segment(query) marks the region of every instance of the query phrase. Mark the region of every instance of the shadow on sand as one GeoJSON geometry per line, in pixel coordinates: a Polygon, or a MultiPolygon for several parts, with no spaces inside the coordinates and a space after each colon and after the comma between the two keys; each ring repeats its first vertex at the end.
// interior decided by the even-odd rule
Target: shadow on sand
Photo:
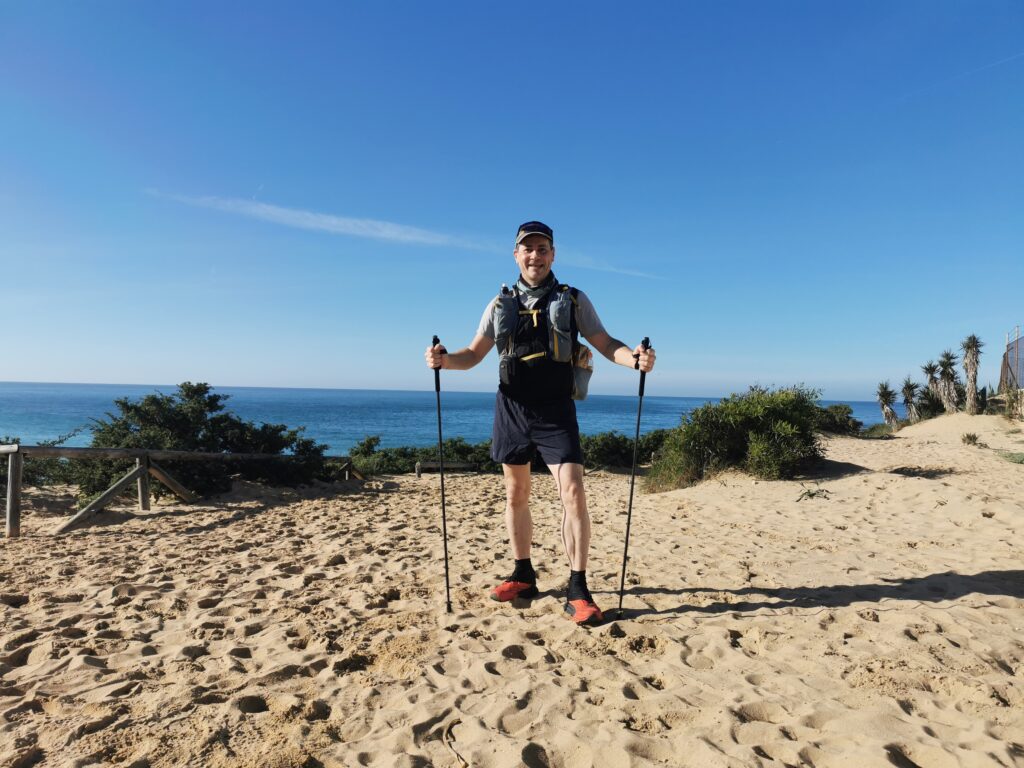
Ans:
{"type": "Polygon", "coordinates": [[[725,594],[740,596],[760,596],[764,599],[717,602],[706,605],[682,604],[674,608],[658,610],[652,609],[626,610],[626,614],[634,616],[668,614],[720,614],[792,607],[813,607],[832,608],[848,606],[855,602],[878,602],[884,599],[929,602],[955,600],[970,594],[986,595],[1024,599],[1024,570],[1003,570],[964,574],[950,571],[923,576],[898,579],[883,579],[881,583],[870,584],[767,588],[746,587],[738,589],[686,588],[677,590],[637,587],[626,590],[625,595],[698,595],[702,593],[725,594]]]}

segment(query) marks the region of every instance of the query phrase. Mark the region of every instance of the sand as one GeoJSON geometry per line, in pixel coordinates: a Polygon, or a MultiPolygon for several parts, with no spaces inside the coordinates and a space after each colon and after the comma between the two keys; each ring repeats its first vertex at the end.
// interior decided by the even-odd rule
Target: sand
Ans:
{"type": "MultiPolygon", "coordinates": [[[[1024,435],[1002,418],[949,416],[905,429],[892,440],[828,439],[826,464],[814,476],[787,482],[761,482],[735,472],[689,489],[635,497],[625,617],[589,631],[563,618],[562,595],[568,570],[556,531],[560,513],[549,477],[534,476],[535,551],[543,596],[526,606],[493,603],[486,591],[511,570],[502,520],[503,488],[498,476],[460,474],[447,477],[453,613],[445,613],[438,476],[403,476],[289,491],[239,484],[231,495],[192,506],[157,504],[151,514],[106,513],[97,525],[65,536],[50,535],[60,520],[60,494],[28,490],[22,538],[0,544],[0,765],[265,766],[908,766],[1024,766],[1024,466],[1007,462],[994,449],[1024,451],[1024,435]],[[990,447],[964,446],[960,436],[969,430],[990,447]]],[[[629,475],[596,472],[586,478],[595,530],[589,581],[600,605],[616,606],[629,475]]]]}

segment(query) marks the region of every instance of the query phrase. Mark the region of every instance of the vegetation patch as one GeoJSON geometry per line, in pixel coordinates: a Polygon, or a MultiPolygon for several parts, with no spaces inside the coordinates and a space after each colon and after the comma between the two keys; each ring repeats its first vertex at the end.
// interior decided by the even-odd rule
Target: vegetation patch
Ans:
{"type": "Polygon", "coordinates": [[[817,404],[819,391],[798,386],[772,390],[754,386],[746,393],[732,395],[716,404],[706,404],[687,415],[679,428],[670,431],[656,455],[645,483],[647,491],[659,491],[690,486],[704,478],[730,468],[739,468],[763,479],[790,478],[806,465],[821,458],[822,452],[817,433],[821,409],[817,404]]]}

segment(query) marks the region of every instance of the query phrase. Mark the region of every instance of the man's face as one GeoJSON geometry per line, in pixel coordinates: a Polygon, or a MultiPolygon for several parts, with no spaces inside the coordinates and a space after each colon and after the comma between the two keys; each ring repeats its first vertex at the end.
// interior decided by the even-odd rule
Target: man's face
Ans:
{"type": "Polygon", "coordinates": [[[555,250],[548,238],[539,234],[534,234],[526,237],[515,249],[514,256],[522,276],[526,282],[532,286],[536,286],[545,280],[550,273],[555,256],[555,250]]]}

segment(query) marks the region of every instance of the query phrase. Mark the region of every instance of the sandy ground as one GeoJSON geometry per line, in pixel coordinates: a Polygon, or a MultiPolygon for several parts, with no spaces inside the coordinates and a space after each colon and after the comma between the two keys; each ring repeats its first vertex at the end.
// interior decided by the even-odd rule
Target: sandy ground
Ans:
{"type": "MultiPolygon", "coordinates": [[[[291,491],[239,486],[232,495],[196,506],[158,505],[148,517],[116,512],[79,533],[53,537],[62,499],[30,490],[22,538],[0,544],[0,765],[265,766],[898,766],[1024,766],[1024,467],[999,457],[994,449],[1024,450],[1024,435],[1002,418],[952,416],[908,428],[891,440],[830,439],[824,468],[801,481],[763,482],[732,473],[690,489],[635,497],[625,617],[587,631],[562,618],[562,597],[567,571],[557,526],[561,514],[549,477],[534,476],[535,551],[543,595],[525,607],[493,603],[486,591],[511,570],[502,520],[503,488],[498,476],[451,475],[447,480],[453,614],[445,611],[438,477],[412,476],[291,491]],[[988,448],[963,445],[967,431],[975,432],[988,448]]],[[[600,605],[615,608],[629,476],[599,473],[587,477],[595,530],[590,581],[600,605]]]]}

